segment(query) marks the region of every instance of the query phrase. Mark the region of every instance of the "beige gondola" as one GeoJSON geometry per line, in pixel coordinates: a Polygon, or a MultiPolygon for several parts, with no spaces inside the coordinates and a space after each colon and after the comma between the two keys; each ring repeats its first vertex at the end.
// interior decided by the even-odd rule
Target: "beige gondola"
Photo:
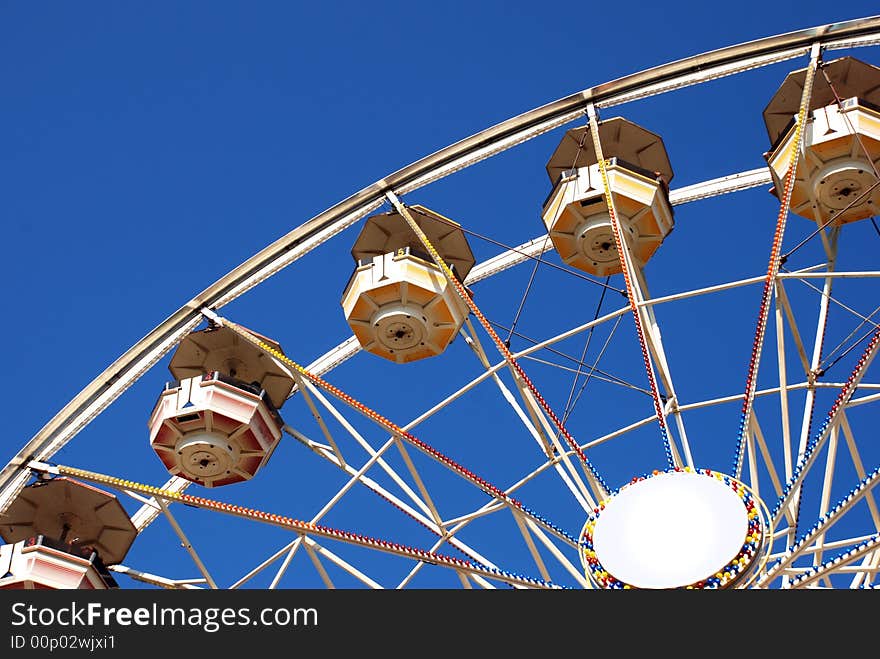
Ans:
{"type": "MultiPolygon", "coordinates": [[[[341,302],[347,321],[362,347],[367,351],[397,363],[410,362],[442,353],[457,334],[468,313],[468,309],[402,216],[395,211],[372,216],[366,222],[352,250],[357,266],[344,291],[341,302]]],[[[458,224],[427,208],[417,205],[407,208],[416,223],[425,233],[455,276],[463,280],[474,265],[475,260],[463,231],[458,224]]]]}
{"type": "MultiPolygon", "coordinates": [[[[808,115],[803,131],[803,151],[799,156],[790,204],[791,212],[820,223],[839,225],[870,217],[880,212],[880,189],[874,169],[880,164],[880,68],[850,57],[844,57],[826,63],[815,74],[808,115]]],[[[792,142],[795,138],[795,120],[799,111],[807,69],[802,69],[788,74],[762,114],[772,147],[765,157],[769,165],[776,195],[781,196],[794,153],[792,142]]]]}
{"type": "MultiPolygon", "coordinates": [[[[545,168],[554,187],[543,207],[542,217],[552,242],[564,263],[599,276],[605,276],[621,272],[616,243],[604,193],[604,187],[596,154],[588,127],[580,127],[567,131],[545,168]]],[[[610,162],[607,168],[608,184],[621,227],[638,266],[644,266],[673,228],[673,213],[668,198],[668,185],[674,174],[662,139],[657,135],[623,118],[617,117],[599,123],[599,133],[603,154],[610,162]]]]}

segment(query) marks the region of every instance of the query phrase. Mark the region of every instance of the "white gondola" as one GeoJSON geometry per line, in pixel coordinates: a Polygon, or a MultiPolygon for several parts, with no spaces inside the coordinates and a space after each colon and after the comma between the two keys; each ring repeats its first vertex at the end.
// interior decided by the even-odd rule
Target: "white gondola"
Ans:
{"type": "MultiPolygon", "coordinates": [[[[149,419],[151,445],[171,474],[208,487],[226,485],[250,479],[266,464],[282,435],[283,422],[278,411],[293,388],[293,379],[269,354],[243,339],[229,328],[213,327],[189,335],[180,345],[168,366],[179,382],[165,387],[149,419]]],[[[269,338],[254,335],[273,349],[280,351],[280,346],[269,338]]]]}
{"type": "Polygon", "coordinates": [[[0,535],[7,544],[0,546],[0,589],[103,589],[118,587],[105,566],[122,562],[137,535],[137,531],[125,510],[115,496],[93,486],[65,477],[44,481],[37,481],[22,490],[7,510],[0,524],[0,535]]]}

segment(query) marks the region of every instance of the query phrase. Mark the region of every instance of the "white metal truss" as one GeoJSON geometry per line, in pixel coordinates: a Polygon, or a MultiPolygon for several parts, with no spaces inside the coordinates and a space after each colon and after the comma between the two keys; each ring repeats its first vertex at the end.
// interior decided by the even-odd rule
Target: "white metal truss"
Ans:
{"type": "MultiPolygon", "coordinates": [[[[290,232],[202,292],[120,357],[29,440],[0,473],[0,512],[5,509],[31,476],[30,467],[38,469],[201,322],[203,309],[218,310],[381,206],[386,192],[407,193],[583,116],[587,104],[608,107],[802,55],[818,42],[828,49],[878,43],[880,17],[806,30],[705,54],[601,85],[516,117],[421,160],[373,184],[290,232]]],[[[480,568],[454,567],[464,587],[494,587],[489,578],[523,588],[528,582],[491,572],[499,567],[456,535],[471,522],[508,509],[542,580],[551,581],[550,557],[581,586],[590,586],[572,559],[574,548],[537,518],[495,499],[474,511],[448,519],[399,438],[392,437],[375,449],[315,386],[299,377],[294,393],[301,393],[320,426],[327,444],[312,441],[296,428],[285,428],[294,438],[350,477],[311,523],[315,523],[355,485],[366,487],[438,535],[432,552],[447,544],[478,561],[480,568]],[[343,427],[346,442],[360,445],[369,456],[361,468],[323,421],[324,411],[343,427]],[[401,455],[414,488],[381,457],[393,446],[401,455]],[[371,477],[380,469],[404,493],[402,498],[371,477]]],[[[779,395],[783,419],[782,442],[786,448],[783,462],[775,465],[757,417],[753,417],[747,450],[750,469],[756,476],[760,457],[771,474],[775,497],[779,495],[806,451],[816,389],[843,385],[812,379],[821,360],[824,325],[835,279],[878,277],[880,272],[834,272],[836,233],[829,238],[822,234],[829,253],[824,272],[805,270],[777,275],[776,315],[779,386],[756,392],[756,396],[779,395]],[[788,279],[824,279],[812,355],[808,358],[783,287],[788,279]],[[804,356],[806,380],[790,382],[785,363],[786,342],[783,336],[786,323],[794,332],[793,347],[804,356]],[[791,447],[789,392],[807,390],[797,455],[791,447]]],[[[825,531],[857,502],[865,501],[879,532],[880,522],[870,480],[846,505],[834,508],[830,495],[835,463],[845,447],[862,479],[869,478],[843,410],[878,400],[880,394],[848,399],[819,445],[827,441],[821,502],[823,513],[831,511],[818,530],[798,539],[790,518],[798,512],[792,487],[777,522],[786,517],[789,525],[778,534],[789,543],[761,584],[781,575],[787,587],[811,587],[836,572],[854,573],[853,586],[865,584],[875,576],[880,558],[876,537],[859,538],[859,547],[825,541],[825,531]],[[802,556],[811,557],[813,571],[792,565],[802,556]],[[828,559],[830,550],[849,547],[845,559],[828,559]]],[[[473,328],[466,336],[485,370],[405,427],[411,428],[490,378],[543,451],[543,460],[504,492],[512,492],[549,469],[556,473],[582,509],[592,508],[599,494],[588,473],[578,472],[535,401],[515,379],[518,401],[499,377],[506,363],[490,363],[473,328]]],[[[692,463],[682,418],[686,411],[741,400],[737,394],[703,401],[680,402],[675,395],[654,312],[656,305],[761,282],[757,277],[650,299],[645,281],[638,277],[638,311],[644,321],[649,346],[669,401],[666,412],[675,420],[686,463],[692,463]]],[[[144,504],[132,518],[138,531],[143,531],[160,515],[164,515],[201,572],[201,579],[177,580],[118,565],[116,572],[164,588],[218,587],[169,508],[177,499],[135,487],[121,490],[144,504]]],[[[327,565],[342,569],[370,588],[380,584],[318,542],[313,535],[301,533],[232,586],[236,588],[280,559],[271,587],[279,585],[297,551],[303,551],[325,585],[335,587],[327,565]]],[[[676,206],[769,183],[768,170],[758,168],[671,191],[670,199],[676,206]]],[[[550,246],[543,235],[475,266],[465,283],[473,284],[541,254],[550,246]]],[[[350,337],[306,367],[320,376],[359,353],[356,339],[350,337]]],[[[556,343],[621,316],[626,307],[516,352],[516,357],[528,357],[556,343]]],[[[652,416],[583,443],[581,448],[592,448],[654,420],[652,416]]],[[[165,493],[182,493],[190,482],[173,477],[160,489],[165,493]]],[[[405,556],[416,560],[402,587],[427,563],[415,554],[405,556]]],[[[860,382],[859,391],[880,390],[880,384],[860,382]]]]}

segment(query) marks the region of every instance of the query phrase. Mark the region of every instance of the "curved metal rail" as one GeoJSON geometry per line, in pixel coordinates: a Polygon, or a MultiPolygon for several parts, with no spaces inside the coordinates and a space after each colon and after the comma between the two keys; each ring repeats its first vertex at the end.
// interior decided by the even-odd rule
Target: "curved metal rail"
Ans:
{"type": "Polygon", "coordinates": [[[387,190],[402,195],[583,116],[587,104],[608,107],[803,55],[816,43],[829,50],[880,43],[880,15],[809,28],[726,47],[641,71],[570,95],[507,120],[435,152],[362,189],[289,232],[215,282],[158,325],[87,385],[27,442],[0,472],[0,512],[4,511],[30,475],[26,467],[31,460],[47,460],[170,350],[183,336],[201,323],[201,308],[219,309],[383,204],[387,190]]]}

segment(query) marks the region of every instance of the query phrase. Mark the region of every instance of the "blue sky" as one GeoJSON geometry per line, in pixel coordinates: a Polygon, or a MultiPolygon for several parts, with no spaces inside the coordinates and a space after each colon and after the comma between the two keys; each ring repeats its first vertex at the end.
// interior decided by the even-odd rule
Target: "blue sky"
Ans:
{"type": "MultiPolygon", "coordinates": [[[[876,13],[876,5],[862,0],[840,7],[832,3],[645,3],[621,16],[612,5],[598,7],[517,2],[339,3],[3,3],[0,7],[0,175],[5,257],[0,263],[7,312],[2,329],[8,367],[3,389],[5,426],[0,455],[4,462],[92,378],[178,307],[267,244],[338,201],[410,162],[511,116],[593,85],[669,61],[752,39],[876,13]]],[[[676,174],[672,188],[760,166],[767,141],[760,112],[786,73],[807,63],[798,60],[608,110],[603,116],[623,115],[664,136],[676,174]]],[[[661,295],[764,272],[777,201],[763,188],[677,210],[676,229],[646,270],[652,294],[661,295]]],[[[348,252],[358,229],[350,229],[223,310],[223,314],[279,341],[293,359],[306,364],[349,336],[338,300],[354,265],[348,252]]],[[[550,187],[543,169],[564,128],[407,196],[404,201],[423,204],[507,245],[519,244],[541,233],[540,206],[550,187]]],[[[760,291],[753,287],[658,312],[677,385],[687,401],[742,392],[760,291]]],[[[510,483],[540,463],[535,447],[495,389],[483,384],[470,398],[417,429],[417,434],[499,485],[510,483]]],[[[56,457],[57,461],[160,485],[167,475],[148,445],[146,420],[168,374],[164,359],[56,457]]],[[[480,368],[459,338],[441,358],[399,367],[362,354],[327,377],[401,425],[477,374],[480,368]]],[[[204,494],[308,520],[343,483],[339,473],[288,438],[254,482],[204,494]]],[[[185,509],[180,519],[220,583],[228,585],[290,538],[254,524],[231,522],[218,543],[216,517],[185,509]]],[[[593,317],[601,289],[542,267],[518,324],[520,333],[541,339],[593,317]]],[[[571,419],[571,432],[583,442],[651,414],[650,398],[619,386],[591,382],[571,419]]],[[[354,491],[326,523],[426,547],[432,537],[368,492],[354,491]]],[[[162,519],[137,540],[127,564],[180,579],[197,574],[162,519]]],[[[663,463],[655,426],[635,432],[639,450],[598,448],[594,461],[614,486],[663,463]]],[[[735,436],[738,405],[713,414],[693,415],[700,465],[726,469],[735,436]]],[[[534,573],[509,515],[468,530],[466,539],[517,571],[534,573]]],[[[493,321],[510,325],[532,268],[529,264],[474,287],[475,299],[493,321]]],[[[558,482],[524,491],[523,500],[575,534],[584,520],[558,482]]],[[[602,366],[642,388],[646,383],[630,317],[626,317],[602,366]]],[[[418,464],[453,512],[483,504],[484,496],[426,461],[418,464]]],[[[848,227],[841,241],[850,269],[871,268],[880,239],[867,221],[848,227]]],[[[558,412],[564,407],[572,376],[534,361],[523,364],[558,412]]],[[[393,583],[410,568],[404,561],[333,547],[393,583]]],[[[876,287],[853,285],[839,294],[864,314],[876,307],[876,287]]],[[[288,586],[321,584],[304,554],[292,566],[288,586]]],[[[284,419],[320,438],[301,400],[290,401],[284,419]]],[[[456,586],[456,575],[433,568],[415,586],[456,586]]],[[[810,233],[802,219],[791,217],[787,246],[810,233]]],[[[499,247],[471,237],[478,261],[499,253],[499,247]]],[[[828,330],[839,340],[855,325],[844,313],[828,330]]],[[[791,267],[822,261],[814,240],[791,267]]],[[[791,292],[796,304],[815,305],[815,293],[804,286],[791,292]]],[[[356,421],[377,446],[382,431],[356,421]]],[[[579,355],[583,336],[559,348],[579,355]]],[[[855,56],[880,65],[875,47],[855,56]]],[[[624,303],[616,293],[604,302],[606,312],[624,303]]],[[[606,336],[597,334],[592,357],[606,336]]]]}

